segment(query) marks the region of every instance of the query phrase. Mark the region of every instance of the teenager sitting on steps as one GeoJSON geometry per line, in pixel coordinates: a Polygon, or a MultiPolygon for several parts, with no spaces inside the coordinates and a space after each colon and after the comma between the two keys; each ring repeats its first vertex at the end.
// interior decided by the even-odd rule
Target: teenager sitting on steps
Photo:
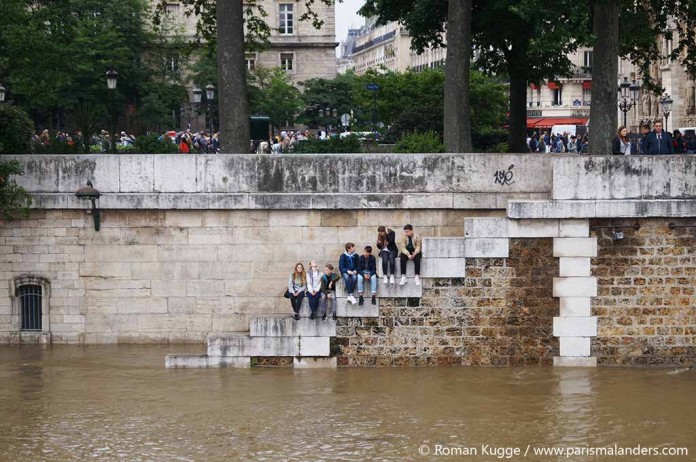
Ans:
{"type": "Polygon", "coordinates": [[[415,265],[415,277],[414,281],[416,286],[420,286],[420,267],[422,255],[422,239],[420,235],[414,233],[412,225],[408,224],[403,227],[404,235],[399,244],[401,271],[402,276],[399,285],[405,285],[407,281],[406,272],[407,267],[406,267],[408,260],[413,260],[415,265]]]}

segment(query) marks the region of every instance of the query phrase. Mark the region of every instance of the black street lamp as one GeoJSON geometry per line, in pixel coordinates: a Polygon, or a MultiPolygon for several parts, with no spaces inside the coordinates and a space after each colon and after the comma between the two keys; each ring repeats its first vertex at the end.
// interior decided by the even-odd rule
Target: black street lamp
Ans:
{"type": "Polygon", "coordinates": [[[111,131],[110,148],[110,152],[116,153],[116,119],[114,101],[114,93],[116,89],[117,85],[118,78],[118,74],[115,70],[111,69],[106,72],[107,86],[109,92],[111,111],[111,131]]]}
{"type": "Polygon", "coordinates": [[[87,181],[87,186],[79,189],[76,193],[76,198],[90,200],[91,204],[91,211],[93,218],[95,231],[100,231],[100,212],[96,205],[96,202],[99,198],[101,194],[93,185],[91,181],[87,181]]]}
{"type": "Polygon", "coordinates": [[[0,86],[0,103],[4,102],[5,100],[6,93],[6,89],[1,83],[0,86]]]}
{"type": "Polygon", "coordinates": [[[667,93],[661,100],[660,102],[665,120],[665,125],[664,129],[667,131],[668,120],[672,110],[673,103],[673,99],[667,93]]]}
{"type": "Polygon", "coordinates": [[[325,109],[319,108],[318,113],[319,113],[319,117],[323,119],[326,126],[326,132],[327,138],[329,135],[330,123],[332,119],[338,119],[338,112],[337,108],[331,108],[327,106],[325,109]]]}
{"type": "Polygon", "coordinates": [[[214,126],[212,118],[211,104],[214,99],[215,95],[215,87],[210,82],[205,88],[206,97],[207,103],[207,109],[208,117],[210,125],[210,132],[212,136],[214,130],[214,126]]]}
{"type": "Polygon", "coordinates": [[[619,107],[623,114],[624,119],[623,122],[623,127],[627,126],[627,113],[637,104],[639,96],[640,86],[634,79],[630,84],[627,77],[624,77],[624,79],[620,84],[618,90],[620,96],[619,107]]]}

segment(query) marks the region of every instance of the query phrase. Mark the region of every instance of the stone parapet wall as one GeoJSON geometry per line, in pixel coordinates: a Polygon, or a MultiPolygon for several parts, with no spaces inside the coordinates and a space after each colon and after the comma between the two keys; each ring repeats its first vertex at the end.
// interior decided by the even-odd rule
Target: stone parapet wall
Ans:
{"type": "Polygon", "coordinates": [[[546,198],[550,196],[552,165],[549,156],[473,154],[467,155],[425,154],[305,155],[264,156],[248,155],[103,155],[75,156],[34,155],[30,156],[2,156],[2,160],[17,159],[24,165],[26,174],[17,181],[35,196],[35,208],[52,209],[85,208],[73,194],[90,180],[101,193],[100,208],[107,209],[373,209],[377,208],[406,209],[434,208],[445,209],[504,209],[509,198],[546,198]]]}

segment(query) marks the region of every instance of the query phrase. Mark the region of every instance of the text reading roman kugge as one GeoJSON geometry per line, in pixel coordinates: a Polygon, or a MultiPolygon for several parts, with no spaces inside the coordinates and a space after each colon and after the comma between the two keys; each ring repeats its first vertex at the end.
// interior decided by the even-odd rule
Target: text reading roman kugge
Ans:
{"type": "Polygon", "coordinates": [[[422,456],[477,457],[501,459],[514,459],[528,457],[549,456],[564,457],[568,459],[581,456],[602,457],[620,457],[633,456],[656,457],[667,457],[671,456],[680,457],[689,456],[688,448],[667,446],[653,447],[639,445],[630,447],[626,447],[618,445],[595,447],[588,446],[542,447],[529,445],[525,447],[505,446],[499,446],[487,444],[466,447],[450,445],[434,444],[422,444],[418,449],[418,453],[422,456]]]}

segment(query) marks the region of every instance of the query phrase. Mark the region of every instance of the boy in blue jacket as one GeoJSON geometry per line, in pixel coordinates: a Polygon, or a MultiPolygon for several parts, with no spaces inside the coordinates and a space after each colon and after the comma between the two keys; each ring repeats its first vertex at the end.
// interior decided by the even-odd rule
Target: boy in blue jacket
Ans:
{"type": "Polygon", "coordinates": [[[377,282],[376,265],[376,259],[372,254],[372,246],[365,246],[363,255],[359,257],[358,266],[359,270],[358,281],[359,305],[363,306],[364,302],[363,292],[364,294],[364,280],[370,280],[371,284],[371,299],[372,305],[376,305],[377,282]]]}
{"type": "Polygon", "coordinates": [[[358,278],[358,256],[355,252],[355,246],[351,241],[345,245],[345,252],[339,257],[339,270],[344,281],[346,291],[348,295],[347,297],[347,301],[355,305],[357,302],[353,294],[355,290],[358,278]]]}

